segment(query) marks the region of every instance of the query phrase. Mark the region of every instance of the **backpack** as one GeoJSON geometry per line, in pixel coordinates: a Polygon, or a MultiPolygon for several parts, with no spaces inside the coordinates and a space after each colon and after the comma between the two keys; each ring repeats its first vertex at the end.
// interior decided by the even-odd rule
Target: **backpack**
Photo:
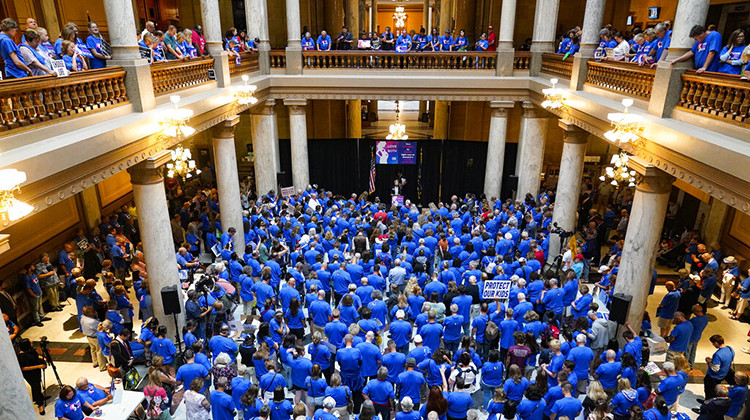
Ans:
{"type": "Polygon", "coordinates": [[[146,397],[147,403],[146,414],[148,419],[157,419],[161,416],[162,412],[161,403],[161,397],[157,397],[156,394],[158,388],[152,390],[152,394],[148,394],[149,387],[143,390],[146,397]]]}
{"type": "Polygon", "coordinates": [[[547,325],[544,330],[540,333],[541,342],[549,342],[547,341],[551,338],[559,339],[559,330],[556,326],[552,325],[547,325]]]}
{"type": "Polygon", "coordinates": [[[485,340],[490,341],[497,339],[499,336],[500,331],[498,326],[492,321],[488,321],[486,325],[486,326],[484,334],[485,340]]]}
{"type": "Polygon", "coordinates": [[[415,258],[414,263],[414,267],[413,267],[415,272],[426,272],[426,266],[427,258],[423,256],[418,256],[420,257],[415,258]]]}

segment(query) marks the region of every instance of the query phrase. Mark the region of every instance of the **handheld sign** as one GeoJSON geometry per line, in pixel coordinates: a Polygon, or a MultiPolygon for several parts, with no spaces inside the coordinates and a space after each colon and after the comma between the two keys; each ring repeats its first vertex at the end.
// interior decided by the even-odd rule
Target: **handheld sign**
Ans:
{"type": "Polygon", "coordinates": [[[508,299],[511,286],[511,280],[488,280],[484,282],[484,286],[482,295],[482,299],[487,299],[491,300],[498,299],[508,299]]]}
{"type": "Polygon", "coordinates": [[[293,186],[289,187],[282,187],[281,189],[281,193],[283,197],[287,197],[291,196],[295,194],[295,187],[293,186]]]}

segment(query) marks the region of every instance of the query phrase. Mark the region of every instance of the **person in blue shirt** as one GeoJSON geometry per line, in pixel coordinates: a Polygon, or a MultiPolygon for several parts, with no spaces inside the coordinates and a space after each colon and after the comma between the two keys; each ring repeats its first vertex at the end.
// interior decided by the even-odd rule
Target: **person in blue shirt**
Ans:
{"type": "Polygon", "coordinates": [[[562,417],[566,417],[570,419],[574,419],[579,415],[582,410],[582,404],[580,400],[572,396],[573,388],[572,384],[568,382],[561,384],[560,389],[562,394],[562,398],[555,401],[551,408],[550,420],[562,417]]]}
{"type": "Polygon", "coordinates": [[[498,350],[493,349],[489,351],[487,362],[482,364],[481,373],[481,386],[484,398],[483,406],[487,406],[495,393],[495,389],[503,385],[503,379],[505,371],[504,364],[498,360],[500,360],[500,355],[498,350]]]}
{"type": "Polygon", "coordinates": [[[679,354],[684,354],[687,350],[688,345],[693,331],[693,325],[687,321],[684,314],[678,311],[674,316],[674,321],[675,326],[668,337],[666,337],[666,341],[670,343],[667,353],[666,361],[672,361],[675,356],[679,354]]]}
{"type": "Polygon", "coordinates": [[[630,408],[634,405],[639,404],[637,391],[631,387],[629,379],[621,378],[617,381],[617,393],[610,402],[610,406],[612,407],[612,412],[616,418],[630,418],[630,408]]]}
{"type": "Polygon", "coordinates": [[[708,31],[703,25],[695,25],[690,29],[689,36],[695,40],[693,47],[683,55],[670,61],[670,65],[685,61],[694,58],[694,64],[697,74],[706,71],[716,72],[719,67],[720,61],[718,56],[721,50],[722,36],[716,31],[708,31]]]}
{"type": "Polygon", "coordinates": [[[477,41],[476,46],[476,51],[486,51],[488,50],[488,46],[487,35],[484,33],[482,33],[479,40],[477,41]]]}
{"type": "Polygon", "coordinates": [[[212,416],[213,420],[231,420],[235,418],[236,408],[232,396],[226,393],[225,390],[227,388],[228,382],[226,377],[219,377],[215,382],[215,389],[210,392],[210,396],[212,416]]]}
{"type": "Polygon", "coordinates": [[[613,395],[616,389],[618,376],[620,375],[622,368],[621,362],[615,362],[616,354],[615,350],[608,350],[605,352],[606,362],[600,364],[595,371],[595,377],[601,384],[604,390],[608,392],[608,395],[613,395]]]}
{"type": "MultiPolygon", "coordinates": [[[[577,377],[580,384],[577,388],[579,392],[585,392],[590,365],[595,356],[593,350],[587,346],[587,338],[585,334],[580,334],[575,339],[577,346],[570,350],[567,355],[566,360],[574,362],[575,366],[573,371],[577,377]]],[[[570,377],[568,380],[571,381],[570,377]]]]}
{"type": "Polygon", "coordinates": [[[465,30],[461,29],[458,36],[456,37],[452,46],[452,51],[465,51],[468,47],[468,41],[465,35],[465,30]]]}
{"type": "Polygon", "coordinates": [[[446,29],[445,33],[446,34],[439,37],[440,49],[442,51],[452,51],[452,49],[454,44],[454,40],[451,34],[450,30],[446,29]]]}
{"type": "Polygon", "coordinates": [[[674,282],[668,281],[665,285],[667,292],[659,305],[660,308],[658,325],[660,328],[660,336],[666,336],[675,313],[677,310],[680,300],[681,295],[679,291],[677,291],[674,282]]]}
{"type": "Polygon", "coordinates": [[[414,358],[406,358],[405,371],[399,374],[395,382],[398,391],[397,394],[400,399],[402,399],[407,396],[411,398],[414,401],[420,401],[423,389],[426,389],[427,383],[422,373],[415,370],[416,362],[414,358]]]}
{"type": "Polygon", "coordinates": [[[66,40],[62,42],[61,48],[62,54],[62,58],[69,72],[80,72],[88,69],[86,61],[79,52],[78,48],[76,46],[75,42],[66,40]]]}
{"type": "Polygon", "coordinates": [[[368,331],[365,335],[365,341],[356,345],[356,349],[359,350],[361,357],[361,377],[369,379],[375,379],[382,359],[382,355],[378,346],[374,344],[375,334],[373,331],[368,331]]]}
{"type": "Polygon", "coordinates": [[[463,332],[464,335],[470,335],[470,308],[473,302],[472,296],[468,294],[468,289],[464,286],[459,287],[459,291],[461,294],[453,298],[451,302],[451,309],[455,303],[458,308],[458,314],[464,317],[463,332]]]}
{"type": "Polygon", "coordinates": [[[405,355],[408,354],[412,331],[412,327],[410,323],[404,320],[405,316],[405,312],[399,308],[395,313],[396,321],[391,322],[389,329],[390,334],[397,346],[397,350],[405,355]]]}
{"type": "Polygon", "coordinates": [[[740,413],[744,404],[748,390],[748,377],[746,373],[742,372],[735,372],[735,385],[729,388],[728,395],[732,403],[728,411],[725,415],[730,418],[736,418],[740,413]]]}
{"type": "Polygon", "coordinates": [[[59,399],[55,402],[55,417],[59,419],[72,420],[84,420],[83,406],[92,411],[96,410],[91,404],[83,400],[72,386],[66,385],[61,388],[59,395],[59,399]]]}
{"type": "Polygon", "coordinates": [[[93,384],[89,383],[85,377],[80,377],[76,382],[76,394],[85,402],[96,408],[101,406],[111,401],[112,401],[112,396],[106,388],[93,384]]]}
{"type": "Polygon", "coordinates": [[[330,51],[331,47],[331,37],[327,33],[325,30],[322,30],[316,41],[316,46],[318,51],[330,51]]]}
{"type": "Polygon", "coordinates": [[[19,24],[9,17],[0,21],[0,54],[5,64],[5,74],[7,78],[21,78],[33,75],[32,71],[25,63],[18,47],[13,39],[16,35],[19,29],[19,24]]]}
{"type": "Polygon", "coordinates": [[[236,343],[232,339],[228,337],[230,329],[228,325],[222,325],[218,335],[214,335],[209,341],[208,346],[210,349],[214,360],[221,352],[228,354],[233,362],[234,362],[239,349],[236,343]]]}
{"type": "MultiPolygon", "coordinates": [[[[42,298],[42,290],[37,276],[34,271],[34,267],[29,263],[24,266],[26,273],[24,277],[26,290],[30,298],[31,304],[31,309],[34,325],[39,327],[43,326],[42,321],[51,320],[51,318],[46,317],[44,313],[41,300],[42,298]]],[[[83,306],[88,305],[88,297],[84,297],[82,304],[78,304],[81,299],[77,297],[76,302],[79,309],[79,319],[83,306]]]]}
{"type": "Polygon", "coordinates": [[[176,362],[175,355],[177,352],[176,348],[172,340],[166,337],[167,331],[166,325],[159,325],[156,336],[153,340],[150,349],[151,353],[162,357],[164,365],[169,366],[170,374],[174,377],[175,366],[176,362]]]}
{"type": "Polygon", "coordinates": [[[741,59],[742,53],[745,48],[747,43],[745,37],[745,33],[740,29],[736,29],[730,36],[726,46],[723,47],[719,55],[720,64],[717,71],[721,73],[732,74],[741,74],[744,64],[741,59]]]}
{"type": "Polygon", "coordinates": [[[305,51],[311,51],[316,49],[315,42],[311,37],[311,34],[308,32],[306,32],[304,37],[301,40],[302,50],[305,51]]]}
{"type": "Polygon", "coordinates": [[[353,347],[354,338],[351,334],[347,334],[344,338],[344,348],[339,349],[336,355],[336,362],[338,362],[341,379],[343,384],[353,391],[360,391],[364,385],[362,373],[363,361],[362,352],[357,348],[353,347]]]}
{"type": "Polygon", "coordinates": [[[546,402],[543,397],[545,389],[543,385],[538,383],[532,383],[526,390],[524,394],[524,398],[517,406],[516,411],[519,420],[539,420],[543,418],[544,414],[544,410],[546,406],[546,402]]]}
{"type": "Polygon", "coordinates": [[[705,361],[708,367],[704,380],[704,390],[705,400],[716,397],[715,386],[725,380],[730,371],[735,355],[735,350],[726,345],[723,336],[716,334],[709,338],[709,342],[717,349],[711,357],[706,357],[705,361]]]}
{"type": "Polygon", "coordinates": [[[108,47],[108,43],[104,39],[100,33],[97,23],[90,21],[88,25],[90,34],[86,40],[86,45],[93,56],[90,60],[91,69],[106,68],[106,60],[110,60],[111,56],[105,53],[103,47],[104,46],[108,47]]]}
{"type": "MultiPolygon", "coordinates": [[[[195,362],[195,352],[189,348],[184,352],[183,356],[185,363],[177,369],[175,379],[179,385],[181,383],[190,385],[195,378],[200,378],[207,382],[209,378],[209,371],[201,364],[195,362]]],[[[204,393],[205,386],[199,391],[204,393]]]]}
{"type": "Polygon", "coordinates": [[[366,399],[372,402],[376,412],[380,415],[382,420],[390,420],[391,407],[394,405],[395,395],[394,384],[388,380],[389,372],[387,367],[383,366],[377,370],[377,379],[368,381],[362,392],[366,399]]]}

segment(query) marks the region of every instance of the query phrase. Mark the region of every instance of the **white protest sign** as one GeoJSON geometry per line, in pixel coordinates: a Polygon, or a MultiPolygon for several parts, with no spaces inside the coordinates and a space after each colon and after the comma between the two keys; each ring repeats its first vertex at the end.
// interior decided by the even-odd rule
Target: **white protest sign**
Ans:
{"type": "Polygon", "coordinates": [[[482,299],[487,299],[491,300],[498,299],[508,299],[511,286],[511,280],[488,280],[484,282],[484,286],[482,295],[482,299]]]}

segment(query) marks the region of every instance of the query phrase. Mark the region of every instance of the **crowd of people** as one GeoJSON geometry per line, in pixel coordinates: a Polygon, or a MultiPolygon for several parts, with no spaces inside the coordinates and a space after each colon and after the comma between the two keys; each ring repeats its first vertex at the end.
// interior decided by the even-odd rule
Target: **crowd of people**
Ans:
{"type": "MultiPolygon", "coordinates": [[[[672,59],[669,64],[672,64],[693,59],[696,71],[700,73],[706,71],[746,76],[750,75],[750,48],[746,39],[745,31],[736,28],[730,35],[726,44],[722,46],[722,37],[714,25],[708,26],[696,25],[690,29],[689,35],[695,42],[692,48],[682,56],[672,59]]],[[[599,31],[600,42],[594,53],[595,58],[603,60],[626,61],[637,63],[642,66],[655,67],[659,61],[666,59],[672,36],[671,23],[667,20],[644,30],[638,27],[629,32],[618,31],[609,25],[599,31]]],[[[569,56],[575,55],[580,50],[581,28],[577,27],[566,32],[559,41],[557,53],[569,56]]]]}
{"type": "MultiPolygon", "coordinates": [[[[137,363],[150,362],[144,408],[150,418],[167,419],[184,403],[188,419],[296,419],[300,416],[326,420],[354,415],[363,420],[455,419],[476,418],[481,411],[494,419],[607,419],[670,419],[677,412],[706,322],[706,304],[713,296],[719,264],[696,239],[678,286],[669,283],[658,314],[658,332],[652,331],[648,316],[640,327],[627,324],[620,335],[605,309],[617,289],[617,276],[632,195],[620,193],[600,202],[588,180],[581,194],[579,243],[562,248],[561,268],[547,265],[554,198],[552,189],[519,201],[490,201],[470,195],[423,208],[407,201],[403,207],[389,207],[364,195],[347,198],[311,186],[289,197],[279,197],[272,191],[254,200],[243,183],[245,250],[233,249],[237,228],[221,226],[213,170],[209,167],[189,182],[169,178],[166,182],[178,270],[184,282],[186,322],[179,345],[152,314],[147,270],[139,241],[136,209],[125,205],[88,234],[79,229],[74,240],[60,252],[57,271],[46,255],[22,274],[31,299],[46,295],[51,310],[57,310],[55,292],[76,298],[81,330],[90,344],[93,365],[104,371],[110,366],[124,379],[137,363]],[[646,337],[664,336],[669,343],[666,362],[660,365],[664,378],[656,384],[644,368],[651,359],[646,337]],[[493,280],[511,281],[508,300],[483,299],[484,284],[493,280]],[[242,331],[235,332],[231,320],[244,320],[242,331]]],[[[731,369],[735,354],[719,334],[708,339],[717,350],[707,363],[700,419],[739,418],[747,392],[747,376],[731,369]]],[[[111,400],[108,389],[79,378],[75,386],[62,387],[54,409],[58,418],[76,420],[111,400]]],[[[18,352],[29,373],[40,368],[39,360],[18,352]]],[[[722,259],[725,271],[740,277],[732,257],[722,259]]],[[[34,400],[44,411],[43,391],[36,388],[34,400]]],[[[15,330],[20,348],[29,350],[30,344],[15,330]]]]}

